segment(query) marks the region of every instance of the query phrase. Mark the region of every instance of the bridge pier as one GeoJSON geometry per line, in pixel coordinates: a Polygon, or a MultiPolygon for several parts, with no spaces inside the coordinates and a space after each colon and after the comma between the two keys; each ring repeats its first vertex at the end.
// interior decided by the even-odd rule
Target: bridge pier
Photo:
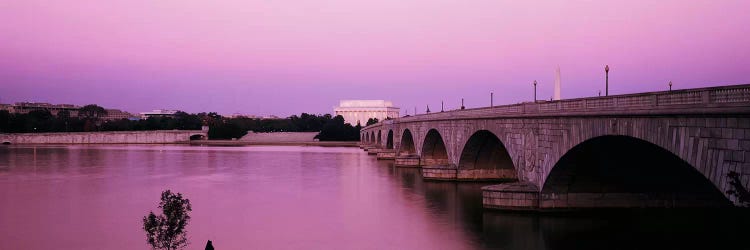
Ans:
{"type": "Polygon", "coordinates": [[[455,166],[447,165],[429,165],[422,167],[422,175],[425,180],[456,180],[456,170],[455,166]]]}
{"type": "Polygon", "coordinates": [[[396,153],[394,149],[381,149],[377,154],[376,158],[379,160],[394,160],[395,158],[396,153]]]}
{"type": "Polygon", "coordinates": [[[531,211],[539,209],[539,193],[538,188],[535,184],[528,182],[512,182],[482,187],[483,207],[488,209],[511,210],[527,210],[531,211]]]}
{"type": "Polygon", "coordinates": [[[506,181],[515,180],[515,171],[512,169],[460,169],[453,165],[430,165],[422,167],[423,171],[422,171],[424,179],[434,180],[457,181],[506,181]]]}
{"type": "Polygon", "coordinates": [[[395,166],[398,167],[419,167],[420,165],[420,159],[419,155],[401,155],[395,157],[395,166]]]}
{"type": "Polygon", "coordinates": [[[366,144],[368,145],[365,145],[361,148],[365,151],[368,151],[373,148],[375,148],[375,146],[370,144],[366,144]]]}
{"type": "Polygon", "coordinates": [[[507,210],[548,211],[608,208],[687,208],[726,207],[731,204],[723,202],[717,202],[710,197],[687,193],[620,193],[616,192],[604,193],[552,193],[540,192],[535,184],[528,182],[512,182],[482,187],[483,207],[488,209],[507,210]]]}
{"type": "Polygon", "coordinates": [[[381,148],[374,147],[367,149],[368,156],[369,155],[377,155],[379,153],[384,149],[381,148]]]}

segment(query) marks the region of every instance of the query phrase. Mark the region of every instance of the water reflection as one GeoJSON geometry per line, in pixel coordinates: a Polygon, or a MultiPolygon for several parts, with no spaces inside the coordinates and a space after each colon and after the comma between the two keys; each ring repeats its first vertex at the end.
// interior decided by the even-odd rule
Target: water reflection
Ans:
{"type": "Polygon", "coordinates": [[[218,249],[304,249],[315,248],[338,249],[659,249],[692,248],[748,248],[743,240],[748,234],[748,212],[741,210],[691,210],[609,211],[605,213],[543,214],[483,211],[480,189],[485,183],[424,182],[419,168],[396,168],[388,161],[378,161],[356,148],[277,147],[251,147],[229,148],[175,146],[137,146],[99,145],[95,146],[0,147],[0,249],[133,249],[146,248],[138,219],[154,208],[161,190],[168,188],[184,193],[194,205],[189,236],[196,245],[210,239],[218,249]]]}
{"type": "Polygon", "coordinates": [[[632,210],[585,211],[574,213],[537,213],[486,211],[482,209],[481,187],[488,184],[422,181],[420,170],[411,168],[395,168],[388,164],[391,174],[406,191],[422,195],[427,201],[425,205],[429,212],[449,223],[454,227],[466,233],[476,247],[490,249],[678,249],[748,248],[748,242],[744,240],[750,230],[750,214],[747,210],[735,209],[696,209],[666,210],[662,209],[632,210]]]}

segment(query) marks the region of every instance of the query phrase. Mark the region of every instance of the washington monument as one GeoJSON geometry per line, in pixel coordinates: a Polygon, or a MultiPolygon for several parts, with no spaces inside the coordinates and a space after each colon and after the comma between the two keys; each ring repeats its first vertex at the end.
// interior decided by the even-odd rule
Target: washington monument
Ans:
{"type": "Polygon", "coordinates": [[[561,92],[560,94],[561,89],[560,70],[560,69],[559,65],[558,65],[555,72],[555,79],[554,92],[553,99],[556,100],[560,100],[561,98],[561,92]]]}

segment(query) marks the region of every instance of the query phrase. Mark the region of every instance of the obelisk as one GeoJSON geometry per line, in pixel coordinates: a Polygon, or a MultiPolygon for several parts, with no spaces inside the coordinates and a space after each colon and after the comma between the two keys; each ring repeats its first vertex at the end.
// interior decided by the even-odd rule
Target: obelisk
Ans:
{"type": "Polygon", "coordinates": [[[556,69],[555,76],[554,94],[553,99],[556,100],[560,100],[561,98],[561,84],[560,73],[560,69],[559,64],[556,69]]]}

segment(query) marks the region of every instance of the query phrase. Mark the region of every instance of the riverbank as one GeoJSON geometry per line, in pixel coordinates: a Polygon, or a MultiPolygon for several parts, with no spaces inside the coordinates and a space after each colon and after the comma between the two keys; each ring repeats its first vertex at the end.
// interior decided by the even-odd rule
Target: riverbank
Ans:
{"type": "Polygon", "coordinates": [[[61,132],[39,133],[0,133],[0,144],[175,144],[186,143],[192,140],[201,140],[207,137],[208,130],[154,130],[152,131],[113,131],[91,132],[61,132]]]}
{"type": "Polygon", "coordinates": [[[301,142],[255,142],[251,141],[229,140],[196,140],[188,142],[191,145],[218,146],[253,146],[257,145],[272,146],[310,146],[333,147],[359,147],[359,141],[323,141],[301,142]]]}

